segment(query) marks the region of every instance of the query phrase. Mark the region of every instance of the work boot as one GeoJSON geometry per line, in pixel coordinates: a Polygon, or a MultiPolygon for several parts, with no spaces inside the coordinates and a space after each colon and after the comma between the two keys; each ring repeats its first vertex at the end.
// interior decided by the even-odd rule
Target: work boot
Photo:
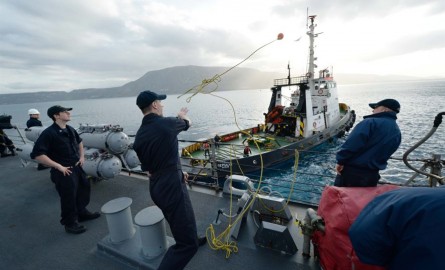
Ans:
{"type": "MultiPolygon", "coordinates": [[[[8,145],[7,148],[9,150],[9,154],[7,154],[9,156],[15,156],[16,154],[15,150],[15,146],[13,145],[8,145]]],[[[6,155],[7,152],[6,148],[4,152],[6,155]]]]}
{"type": "Polygon", "coordinates": [[[98,212],[96,212],[92,213],[87,210],[83,213],[78,215],[78,221],[81,222],[82,222],[95,219],[100,217],[100,213],[98,212]]]}
{"type": "Polygon", "coordinates": [[[207,238],[204,236],[200,237],[198,237],[198,245],[201,246],[205,245],[207,242],[207,238]]]}
{"type": "Polygon", "coordinates": [[[65,230],[67,233],[76,234],[80,234],[86,231],[86,227],[77,223],[78,222],[74,222],[74,223],[67,225],[65,225],[65,230]]]}
{"type": "Polygon", "coordinates": [[[10,156],[11,155],[5,152],[7,151],[5,151],[1,153],[0,156],[2,158],[10,156]]]}

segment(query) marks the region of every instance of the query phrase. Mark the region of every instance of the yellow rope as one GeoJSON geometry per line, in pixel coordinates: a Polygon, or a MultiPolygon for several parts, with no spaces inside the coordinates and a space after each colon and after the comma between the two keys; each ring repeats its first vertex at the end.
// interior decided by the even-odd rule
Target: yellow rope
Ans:
{"type": "MultiPolygon", "coordinates": [[[[222,250],[226,252],[226,258],[229,258],[232,252],[238,252],[236,241],[229,241],[231,228],[238,222],[241,222],[242,218],[246,212],[250,209],[255,200],[258,199],[258,196],[260,189],[263,176],[263,170],[264,168],[263,163],[262,154],[260,150],[260,146],[254,141],[259,152],[260,161],[261,161],[260,177],[257,188],[252,196],[255,197],[250,202],[232,223],[232,191],[231,189],[230,198],[229,225],[222,233],[216,236],[212,223],[207,229],[206,234],[207,239],[211,239],[208,242],[211,249],[216,250],[222,250]]],[[[298,150],[295,150],[294,177],[286,203],[282,209],[275,210],[268,208],[265,204],[260,201],[265,209],[269,211],[274,213],[284,211],[284,209],[288,204],[290,200],[296,180],[299,158],[299,154],[298,150]]],[[[232,175],[232,161],[230,161],[230,175],[232,175]]],[[[238,125],[235,114],[235,122],[237,126],[240,130],[242,132],[238,125]]],[[[232,181],[232,177],[231,177],[225,181],[232,181]]],[[[238,162],[235,153],[235,160],[238,162]]],[[[251,136],[251,135],[247,133],[245,134],[251,136]]],[[[227,99],[227,102],[231,103],[227,99]]],[[[234,148],[232,146],[231,150],[234,148]]]]}
{"type": "Polygon", "coordinates": [[[260,202],[265,209],[273,213],[276,213],[284,211],[285,207],[289,204],[291,197],[291,196],[293,192],[294,186],[296,182],[298,166],[299,158],[299,153],[297,149],[295,149],[295,153],[294,170],[293,179],[291,183],[291,185],[288,197],[286,201],[285,205],[283,205],[283,208],[277,210],[269,208],[262,200],[263,199],[259,199],[260,201],[260,202]]]}
{"type": "MultiPolygon", "coordinates": [[[[230,202],[229,225],[222,233],[217,236],[215,235],[215,231],[212,224],[206,229],[206,237],[208,240],[209,246],[214,250],[224,250],[226,253],[226,258],[229,258],[232,252],[238,252],[238,248],[235,241],[229,241],[231,228],[238,222],[241,222],[243,216],[248,210],[254,202],[254,199],[250,201],[249,205],[242,211],[232,223],[232,191],[231,189],[230,202]]],[[[210,79],[204,79],[200,84],[188,89],[184,94],[177,96],[179,98],[189,93],[193,94],[185,101],[190,102],[193,97],[198,93],[209,94],[215,97],[225,100],[231,106],[235,121],[235,124],[239,131],[251,137],[252,135],[242,130],[239,126],[233,104],[227,99],[211,93],[217,90],[218,84],[221,80],[221,77],[235,68],[244,62],[261,49],[269,45],[277,40],[281,40],[284,35],[280,33],[276,39],[258,48],[242,61],[220,74],[217,74],[210,79]],[[206,87],[213,83],[216,87],[207,93],[203,92],[206,87]]],[[[257,189],[254,193],[258,194],[262,180],[263,174],[263,160],[260,147],[254,139],[254,141],[259,152],[261,169],[260,172],[260,178],[257,189]]],[[[234,157],[238,164],[239,170],[243,172],[236,156],[236,152],[232,147],[230,150],[229,157],[234,157]],[[232,155],[233,150],[235,153],[232,155]]],[[[232,161],[230,158],[230,175],[232,175],[232,161]]],[[[231,177],[230,181],[232,181],[231,177]]]]}
{"type": "Polygon", "coordinates": [[[238,248],[235,241],[229,241],[230,237],[229,233],[232,225],[229,225],[219,236],[215,236],[215,232],[212,224],[209,224],[211,225],[207,228],[206,235],[207,239],[209,239],[209,235],[211,240],[212,241],[208,241],[208,243],[211,249],[216,250],[222,250],[226,252],[226,258],[229,258],[232,252],[238,252],[238,248]]]}
{"type": "Polygon", "coordinates": [[[218,86],[218,84],[221,80],[221,77],[235,68],[240,65],[247,60],[257,52],[263,48],[269,45],[278,40],[282,40],[284,36],[281,32],[280,34],[278,34],[277,38],[265,44],[254,51],[247,57],[237,64],[233,66],[225,71],[223,73],[214,75],[212,78],[208,79],[204,79],[201,83],[201,84],[195,86],[189,89],[183,94],[178,96],[178,98],[180,98],[185,95],[189,93],[193,94],[189,97],[188,97],[186,101],[190,103],[191,100],[196,94],[201,93],[206,94],[211,93],[217,90],[218,86]],[[209,93],[204,93],[203,91],[209,84],[214,83],[215,85],[214,89],[208,92],[209,93]]]}
{"type": "MultiPolygon", "coordinates": [[[[229,258],[232,252],[237,252],[238,248],[235,241],[229,241],[231,228],[238,222],[241,222],[244,215],[250,208],[254,201],[255,200],[251,200],[250,202],[232,223],[232,190],[231,188],[230,199],[229,224],[227,228],[219,235],[215,237],[215,232],[212,224],[211,223],[206,232],[206,237],[212,241],[209,241],[209,246],[214,250],[222,250],[226,251],[226,258],[229,258]]],[[[261,150],[259,145],[254,141],[258,149],[260,160],[260,178],[257,189],[254,196],[259,193],[263,175],[263,160],[261,150]]],[[[218,98],[220,98],[228,102],[232,108],[234,115],[235,124],[240,132],[252,137],[252,135],[243,131],[239,126],[235,112],[234,106],[228,99],[218,96],[214,94],[210,94],[218,98]]],[[[235,150],[232,145],[230,149],[229,157],[234,157],[238,165],[240,171],[243,172],[237,158],[235,150]]],[[[230,178],[225,181],[232,181],[232,174],[233,170],[232,163],[232,159],[230,159],[230,178]]]]}

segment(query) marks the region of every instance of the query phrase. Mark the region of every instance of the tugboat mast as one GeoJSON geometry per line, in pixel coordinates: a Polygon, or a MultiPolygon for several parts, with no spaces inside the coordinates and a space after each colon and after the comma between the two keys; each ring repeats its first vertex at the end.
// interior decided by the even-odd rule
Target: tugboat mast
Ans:
{"type": "Polygon", "coordinates": [[[315,20],[316,15],[312,15],[308,17],[310,19],[311,23],[309,26],[309,30],[307,33],[307,34],[309,37],[310,42],[309,47],[309,65],[307,75],[308,79],[312,79],[314,78],[315,62],[314,64],[315,59],[314,54],[314,38],[316,35],[314,34],[314,30],[316,26],[314,23],[314,18],[315,20]]]}

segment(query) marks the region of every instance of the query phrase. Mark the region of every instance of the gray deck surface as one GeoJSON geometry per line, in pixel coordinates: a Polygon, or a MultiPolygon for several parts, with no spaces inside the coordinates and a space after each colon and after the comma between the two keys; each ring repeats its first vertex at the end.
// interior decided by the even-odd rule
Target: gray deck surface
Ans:
{"type": "MultiPolygon", "coordinates": [[[[23,168],[18,157],[0,158],[0,269],[7,269],[107,269],[143,269],[143,267],[131,266],[98,251],[98,243],[108,236],[108,229],[105,216],[83,223],[89,229],[85,233],[78,235],[67,234],[59,223],[60,209],[58,194],[49,178],[49,170],[37,171],[35,163],[23,168]]],[[[301,256],[302,244],[302,235],[297,241],[298,252],[292,256],[284,255],[272,250],[257,247],[253,242],[252,218],[250,213],[246,225],[241,228],[238,245],[239,251],[226,259],[225,252],[212,250],[208,245],[202,247],[185,269],[254,269],[258,270],[267,269],[320,269],[312,258],[306,259],[301,256]]],[[[130,197],[133,201],[131,208],[133,218],[141,210],[154,204],[149,197],[148,180],[121,175],[111,180],[92,183],[91,201],[88,207],[90,211],[99,211],[104,204],[113,199],[120,197],[130,197]]],[[[228,198],[202,192],[197,192],[194,187],[190,194],[195,212],[199,232],[203,234],[216,217],[218,209],[228,209],[230,203],[228,198]]],[[[294,205],[291,211],[302,218],[305,209],[294,205]]],[[[220,231],[223,225],[215,227],[220,231]]],[[[171,235],[167,225],[167,235],[171,235]]]]}
{"type": "MultiPolygon", "coordinates": [[[[219,147],[215,149],[217,159],[221,159],[242,158],[243,156],[243,152],[246,141],[249,137],[243,135],[240,137],[234,137],[236,138],[226,142],[221,142],[219,147]]],[[[252,153],[249,155],[256,155],[284,146],[294,143],[288,140],[283,137],[278,137],[262,132],[260,132],[254,135],[255,138],[260,139],[268,138],[270,140],[266,143],[271,147],[267,147],[259,141],[258,144],[251,142],[249,144],[252,153]]],[[[200,149],[192,153],[193,158],[206,159],[204,150],[200,149]]],[[[210,147],[210,153],[212,150],[210,147]]]]}

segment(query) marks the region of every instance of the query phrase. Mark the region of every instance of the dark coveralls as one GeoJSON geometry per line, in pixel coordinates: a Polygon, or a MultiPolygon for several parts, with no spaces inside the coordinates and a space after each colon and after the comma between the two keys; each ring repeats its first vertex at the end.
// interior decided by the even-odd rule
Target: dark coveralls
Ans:
{"type": "Polygon", "coordinates": [[[32,153],[30,155],[33,159],[38,156],[42,155],[46,155],[52,160],[60,164],[65,167],[71,167],[71,175],[66,175],[54,168],[50,168],[51,180],[55,185],[57,191],[60,197],[61,209],[61,219],[60,221],[62,225],[69,225],[78,221],[78,215],[85,214],[87,206],[90,200],[90,183],[80,165],[76,165],[80,158],[79,151],[79,145],[82,141],[75,129],[67,124],[66,129],[62,129],[55,123],[43,131],[35,143],[32,153]]]}
{"type": "Polygon", "coordinates": [[[43,126],[40,120],[39,120],[35,118],[30,117],[30,118],[27,122],[26,124],[28,129],[29,128],[35,126],[43,126]]]}
{"type": "Polygon", "coordinates": [[[443,256],[443,244],[445,240],[445,231],[442,226],[445,222],[445,187],[436,188],[420,187],[407,187],[394,190],[381,194],[368,203],[353,223],[349,230],[350,239],[357,255],[363,263],[382,266],[389,270],[410,269],[445,269],[445,260],[443,256]]]}
{"type": "Polygon", "coordinates": [[[7,147],[13,154],[14,152],[15,147],[13,143],[9,138],[4,132],[1,128],[0,131],[0,154],[3,156],[6,149],[7,147]]]}
{"type": "Polygon", "coordinates": [[[219,148],[221,140],[221,137],[217,135],[215,135],[214,139],[215,143],[215,147],[218,148],[219,148]]]}
{"type": "Polygon", "coordinates": [[[143,117],[142,123],[136,135],[133,147],[137,154],[141,162],[141,170],[150,172],[150,194],[153,201],[162,211],[171,229],[176,244],[170,247],[166,253],[158,269],[167,269],[176,270],[183,269],[191,259],[197,251],[198,247],[197,231],[195,217],[194,213],[186,186],[184,182],[179,159],[177,134],[189,128],[189,121],[171,117],[164,117],[154,114],[149,114],[143,117]]]}
{"type": "Polygon", "coordinates": [[[335,181],[334,185],[341,187],[363,187],[376,186],[380,177],[379,170],[384,170],[387,166],[387,162],[390,157],[398,148],[401,142],[401,133],[396,121],[397,117],[395,112],[383,112],[365,116],[363,120],[353,129],[339,151],[336,156],[337,163],[344,166],[341,175],[337,175],[335,181]]]}

